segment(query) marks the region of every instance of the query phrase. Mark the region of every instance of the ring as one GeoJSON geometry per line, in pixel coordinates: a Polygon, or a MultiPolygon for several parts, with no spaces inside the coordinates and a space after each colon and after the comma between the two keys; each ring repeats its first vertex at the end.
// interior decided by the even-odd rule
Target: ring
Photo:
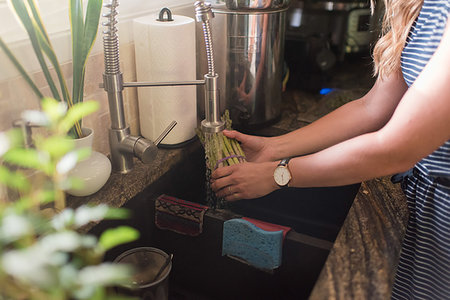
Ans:
{"type": "Polygon", "coordinates": [[[231,186],[228,186],[229,194],[230,195],[232,195],[233,194],[231,188],[231,186]]]}

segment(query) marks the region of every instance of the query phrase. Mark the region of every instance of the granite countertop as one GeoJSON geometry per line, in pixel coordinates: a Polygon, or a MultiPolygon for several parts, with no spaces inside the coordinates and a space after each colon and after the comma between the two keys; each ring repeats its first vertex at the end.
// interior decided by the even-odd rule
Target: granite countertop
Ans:
{"type": "Polygon", "coordinates": [[[389,299],[395,274],[395,270],[399,254],[408,214],[402,191],[391,183],[389,178],[381,178],[363,182],[326,262],[311,294],[310,300],[327,299],[389,299]]]}
{"type": "MultiPolygon", "coordinates": [[[[408,216],[406,202],[398,185],[393,185],[387,177],[363,182],[338,236],[315,286],[310,296],[310,300],[325,299],[388,299],[395,274],[395,269],[408,216]]],[[[283,94],[281,119],[271,127],[277,130],[292,130],[306,125],[346,102],[362,96],[374,82],[369,76],[366,61],[349,61],[336,68],[329,83],[334,90],[326,95],[289,88],[283,94]]],[[[87,203],[98,204],[103,202],[118,208],[164,174],[175,164],[187,157],[200,146],[197,140],[182,148],[174,149],[161,149],[152,164],[144,164],[136,159],[134,169],[128,174],[113,173],[104,187],[92,196],[84,197],[69,196],[67,200],[68,206],[75,207],[87,203]]],[[[88,230],[95,224],[91,224],[83,230],[88,230]]]]}

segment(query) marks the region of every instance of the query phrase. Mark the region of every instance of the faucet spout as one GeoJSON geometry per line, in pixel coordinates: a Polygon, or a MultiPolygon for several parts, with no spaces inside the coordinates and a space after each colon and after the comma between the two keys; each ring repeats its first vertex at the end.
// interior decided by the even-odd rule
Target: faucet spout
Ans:
{"type": "Polygon", "coordinates": [[[219,119],[219,104],[220,96],[217,82],[218,78],[218,75],[215,71],[214,55],[211,30],[210,25],[210,21],[214,16],[214,15],[211,9],[211,4],[200,1],[194,3],[196,15],[196,19],[198,22],[202,22],[207,58],[208,64],[208,73],[204,76],[205,80],[205,119],[201,123],[202,131],[206,133],[217,133],[223,131],[225,126],[224,122],[219,119]]]}

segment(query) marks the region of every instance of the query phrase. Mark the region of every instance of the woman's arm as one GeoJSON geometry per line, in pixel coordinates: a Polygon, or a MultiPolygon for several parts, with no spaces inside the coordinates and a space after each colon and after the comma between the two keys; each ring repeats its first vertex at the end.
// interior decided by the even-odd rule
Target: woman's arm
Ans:
{"type": "Polygon", "coordinates": [[[309,125],[284,135],[277,137],[270,138],[267,146],[270,150],[273,160],[302,155],[319,151],[356,136],[366,133],[376,131],[386,124],[392,115],[401,98],[406,91],[407,87],[399,71],[384,80],[377,80],[373,87],[366,95],[359,99],[350,102],[344,105],[309,125]]]}
{"type": "Polygon", "coordinates": [[[293,186],[312,186],[337,185],[353,183],[380,176],[405,171],[438,148],[450,138],[450,22],[448,22],[444,35],[438,48],[427,65],[410,88],[405,94],[388,123],[379,131],[359,136],[317,153],[306,157],[293,160],[291,167],[293,171],[293,186]]]}
{"type": "MultiPolygon", "coordinates": [[[[319,186],[332,186],[350,184],[381,176],[388,175],[409,169],[422,158],[431,153],[450,138],[450,21],[447,27],[439,47],[413,85],[403,96],[394,111],[388,122],[383,126],[383,118],[374,118],[378,121],[368,120],[372,127],[365,125],[364,120],[357,115],[352,115],[359,120],[367,133],[354,137],[312,154],[294,158],[288,163],[293,176],[290,186],[304,187],[319,186]],[[375,132],[377,126],[383,127],[375,132]]],[[[212,174],[213,182],[212,187],[219,197],[224,197],[229,201],[254,198],[264,195],[278,188],[273,179],[273,172],[277,163],[272,161],[262,163],[244,163],[218,169],[212,174]]],[[[290,137],[315,138],[317,146],[324,134],[328,142],[333,139],[328,131],[321,134],[321,130],[331,128],[323,124],[314,131],[316,135],[312,136],[298,132],[290,137]]],[[[382,94],[389,98],[389,93],[397,90],[382,89],[380,85],[370,102],[370,107],[374,107],[376,99],[383,99],[382,94]]],[[[358,132],[357,123],[348,120],[341,115],[343,124],[352,124],[343,127],[353,133],[358,132]]],[[[281,143],[284,148],[281,157],[293,154],[281,143]]],[[[329,121],[338,124],[338,113],[329,121]]],[[[346,134],[345,130],[338,132],[341,138],[346,134]]],[[[382,83],[391,82],[392,78],[382,83]]],[[[304,140],[309,145],[315,144],[304,140]]],[[[325,118],[319,121],[325,123],[325,118]]]]}
{"type": "Polygon", "coordinates": [[[224,197],[229,201],[241,199],[255,198],[265,195],[278,188],[273,178],[273,173],[280,159],[293,156],[306,155],[290,160],[289,167],[293,176],[290,186],[317,186],[334,185],[337,180],[328,173],[329,179],[321,173],[332,172],[335,161],[341,161],[341,150],[335,145],[359,135],[375,131],[387,123],[407,88],[403,78],[397,73],[384,80],[378,80],[368,94],[361,98],[348,103],[322,118],[307,126],[282,136],[270,138],[259,138],[238,133],[234,131],[227,135],[240,141],[244,147],[259,149],[256,156],[253,152],[250,162],[217,169],[212,175],[214,182],[212,186],[218,197],[224,197]],[[304,155],[308,153],[316,154],[304,155]]]}
{"type": "Polygon", "coordinates": [[[224,134],[230,138],[236,139],[240,142],[249,162],[262,162],[275,161],[287,157],[291,157],[303,155],[316,152],[358,135],[380,129],[389,119],[392,115],[394,110],[407,88],[400,72],[399,72],[382,81],[378,80],[372,88],[364,97],[350,102],[309,125],[281,136],[271,137],[263,137],[248,135],[235,131],[224,131],[224,134]]]}

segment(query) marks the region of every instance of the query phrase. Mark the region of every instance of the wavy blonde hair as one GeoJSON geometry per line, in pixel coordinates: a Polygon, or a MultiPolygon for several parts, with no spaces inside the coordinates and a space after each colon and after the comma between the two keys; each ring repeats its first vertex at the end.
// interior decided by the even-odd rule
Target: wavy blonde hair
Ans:
{"type": "MultiPolygon", "coordinates": [[[[406,41],[410,28],[417,17],[423,4],[423,0],[384,0],[385,11],[382,22],[381,35],[375,46],[373,51],[374,69],[374,75],[384,78],[400,68],[400,57],[406,41]]],[[[371,0],[372,12],[374,11],[375,5],[374,0],[371,0]]]]}

